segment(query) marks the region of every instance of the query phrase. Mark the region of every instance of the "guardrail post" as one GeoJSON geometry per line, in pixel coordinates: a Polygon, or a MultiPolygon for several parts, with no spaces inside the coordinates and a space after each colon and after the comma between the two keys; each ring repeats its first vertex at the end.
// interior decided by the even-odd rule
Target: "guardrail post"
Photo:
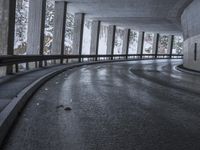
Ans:
{"type": "Polygon", "coordinates": [[[44,65],[45,67],[49,64],[47,64],[47,60],[44,60],[44,65]]]}
{"type": "MultiPolygon", "coordinates": [[[[60,55],[63,56],[64,54],[64,49],[65,33],[66,18],[67,8],[67,2],[63,1],[56,1],[55,4],[55,11],[54,28],[53,40],[52,51],[51,49],[52,53],[52,54],[56,55],[60,55]]],[[[60,61],[61,65],[63,62],[63,58],[61,58],[60,61]]]]}
{"type": "Polygon", "coordinates": [[[18,64],[16,62],[15,67],[15,71],[16,73],[19,72],[18,64]]]}
{"type": "MultiPolygon", "coordinates": [[[[38,63],[39,62],[35,61],[35,68],[38,68],[38,63]]],[[[40,60],[40,62],[41,62],[41,61],[40,60]]]]}

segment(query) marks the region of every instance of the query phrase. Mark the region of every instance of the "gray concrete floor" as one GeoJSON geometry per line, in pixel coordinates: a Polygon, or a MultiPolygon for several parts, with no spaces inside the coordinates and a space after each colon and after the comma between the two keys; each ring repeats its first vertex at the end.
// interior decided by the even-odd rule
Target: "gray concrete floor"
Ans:
{"type": "Polygon", "coordinates": [[[72,69],[59,75],[44,85],[33,97],[27,105],[12,130],[2,150],[200,150],[200,76],[187,74],[175,70],[174,67],[182,62],[178,61],[162,60],[159,61],[149,61],[127,62],[104,64],[100,64],[72,69]],[[65,111],[64,107],[71,107],[72,111],[65,111]]]}

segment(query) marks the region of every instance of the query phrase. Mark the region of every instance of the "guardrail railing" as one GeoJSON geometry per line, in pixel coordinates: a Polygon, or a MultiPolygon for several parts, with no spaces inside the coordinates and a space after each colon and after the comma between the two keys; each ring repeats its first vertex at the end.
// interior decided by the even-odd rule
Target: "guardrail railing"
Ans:
{"type": "Polygon", "coordinates": [[[10,66],[15,65],[15,69],[17,73],[18,71],[18,65],[24,63],[26,63],[26,69],[29,69],[28,64],[32,62],[35,62],[35,66],[38,67],[47,66],[49,64],[56,64],[56,60],[59,60],[61,64],[62,63],[67,63],[71,61],[69,60],[77,60],[78,62],[93,61],[97,61],[120,60],[131,60],[150,59],[182,59],[183,57],[183,55],[175,54],[170,55],[168,54],[157,54],[156,56],[153,54],[142,54],[144,55],[136,54],[132,54],[128,55],[24,55],[0,56],[0,66],[10,66]],[[50,60],[52,62],[50,63],[49,62],[50,60]]]}

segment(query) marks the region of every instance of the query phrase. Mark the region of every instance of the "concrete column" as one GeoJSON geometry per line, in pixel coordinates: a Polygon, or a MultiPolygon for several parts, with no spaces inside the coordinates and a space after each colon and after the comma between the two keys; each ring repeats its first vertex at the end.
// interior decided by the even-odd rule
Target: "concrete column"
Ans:
{"type": "MultiPolygon", "coordinates": [[[[64,46],[65,36],[65,32],[66,18],[67,2],[63,1],[56,1],[55,4],[55,13],[54,26],[53,43],[51,53],[57,55],[64,55],[64,46]]],[[[62,61],[61,62],[62,64],[62,61]]]]}
{"type": "Polygon", "coordinates": [[[153,50],[152,54],[156,55],[154,56],[157,57],[158,52],[159,38],[159,34],[157,33],[154,34],[153,45],[153,50]]]}
{"type": "MultiPolygon", "coordinates": [[[[82,44],[83,38],[84,22],[84,14],[82,13],[78,13],[76,14],[75,15],[74,29],[73,42],[73,54],[76,55],[81,55],[82,53],[82,44]]],[[[80,57],[79,59],[79,63],[81,61],[80,57]]]]}
{"type": "Polygon", "coordinates": [[[167,54],[171,55],[170,56],[170,58],[171,58],[173,46],[174,39],[174,35],[169,35],[168,38],[168,47],[167,54]]]}
{"type": "MultiPolygon", "coordinates": [[[[14,53],[14,41],[15,23],[15,14],[16,4],[16,0],[0,0],[0,55],[13,55],[14,53]]],[[[3,68],[0,70],[0,74],[3,74],[8,73],[6,74],[12,73],[12,66],[8,66],[7,69],[3,68]]]]}
{"type": "MultiPolygon", "coordinates": [[[[144,36],[145,32],[139,32],[138,46],[137,49],[137,54],[141,54],[142,55],[143,53],[144,40],[144,36]]],[[[142,56],[141,56],[141,57],[142,57],[142,56]]]]}
{"type": "Polygon", "coordinates": [[[107,40],[107,52],[106,50],[107,55],[113,55],[114,53],[114,48],[115,38],[116,26],[114,25],[110,25],[108,28],[108,32],[107,37],[108,35],[107,40]]]}
{"type": "Polygon", "coordinates": [[[47,0],[30,0],[29,3],[29,11],[28,28],[28,37],[27,54],[30,55],[35,55],[40,54],[38,55],[43,55],[43,51],[44,37],[44,33],[45,19],[46,1],[47,0]]]}
{"type": "Polygon", "coordinates": [[[129,46],[130,33],[130,29],[126,29],[124,30],[123,43],[122,50],[122,54],[125,54],[126,55],[126,59],[127,58],[129,46]]]}
{"type": "Polygon", "coordinates": [[[91,39],[90,54],[93,55],[98,55],[98,50],[99,40],[100,26],[100,21],[93,21],[92,23],[91,38],[91,39]]]}

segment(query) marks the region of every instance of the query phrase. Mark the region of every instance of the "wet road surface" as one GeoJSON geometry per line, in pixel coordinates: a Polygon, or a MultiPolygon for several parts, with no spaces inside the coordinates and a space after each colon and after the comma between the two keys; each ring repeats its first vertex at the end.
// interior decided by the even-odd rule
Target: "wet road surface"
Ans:
{"type": "Polygon", "coordinates": [[[75,68],[61,74],[45,84],[33,97],[24,109],[4,145],[3,150],[200,150],[200,76],[182,73],[176,70],[174,67],[182,62],[177,60],[160,60],[155,61],[147,60],[149,61],[127,62],[104,64],[100,64],[75,68]],[[65,109],[67,106],[73,109],[70,111],[65,109]]]}

